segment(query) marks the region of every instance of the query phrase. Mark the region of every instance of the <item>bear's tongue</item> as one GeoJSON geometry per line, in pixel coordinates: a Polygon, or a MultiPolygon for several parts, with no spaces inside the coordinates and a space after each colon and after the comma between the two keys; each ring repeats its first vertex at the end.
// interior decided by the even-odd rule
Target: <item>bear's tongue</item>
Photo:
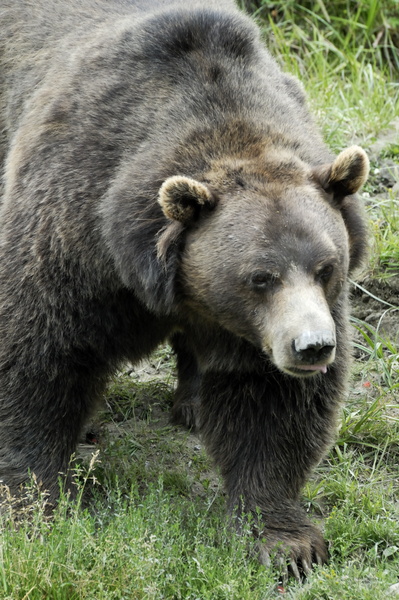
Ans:
{"type": "Polygon", "coordinates": [[[306,366],[297,366],[298,369],[309,371],[319,371],[324,374],[327,373],[327,366],[325,365],[308,365],[306,366]]]}

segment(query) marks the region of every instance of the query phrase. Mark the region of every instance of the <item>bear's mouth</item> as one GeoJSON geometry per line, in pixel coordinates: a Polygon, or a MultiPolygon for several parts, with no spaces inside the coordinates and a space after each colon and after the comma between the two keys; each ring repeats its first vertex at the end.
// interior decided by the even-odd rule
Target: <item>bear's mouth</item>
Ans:
{"type": "Polygon", "coordinates": [[[307,371],[320,372],[324,374],[328,373],[327,372],[327,365],[307,365],[305,366],[300,366],[294,367],[298,370],[303,371],[307,371]]]}
{"type": "Polygon", "coordinates": [[[289,374],[297,376],[306,377],[312,376],[319,373],[323,374],[327,374],[327,365],[308,365],[304,366],[300,366],[290,367],[285,369],[289,374]]]}

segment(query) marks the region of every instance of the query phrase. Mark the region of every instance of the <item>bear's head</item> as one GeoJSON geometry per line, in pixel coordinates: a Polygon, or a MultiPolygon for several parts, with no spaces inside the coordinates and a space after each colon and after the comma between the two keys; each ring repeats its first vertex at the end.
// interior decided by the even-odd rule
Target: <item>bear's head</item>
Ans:
{"type": "Polygon", "coordinates": [[[264,160],[261,165],[233,159],[216,164],[201,182],[184,176],[169,177],[162,185],[158,200],[170,224],[159,243],[160,255],[164,252],[175,231],[185,230],[185,241],[180,264],[180,281],[184,305],[204,319],[213,321],[263,350],[280,370],[290,375],[303,377],[325,372],[335,358],[336,344],[336,327],[334,311],[344,290],[348,274],[361,263],[366,247],[366,231],[359,200],[355,194],[365,181],[368,173],[368,158],[361,148],[354,146],[345,150],[330,164],[310,168],[294,156],[282,150],[264,160]]]}

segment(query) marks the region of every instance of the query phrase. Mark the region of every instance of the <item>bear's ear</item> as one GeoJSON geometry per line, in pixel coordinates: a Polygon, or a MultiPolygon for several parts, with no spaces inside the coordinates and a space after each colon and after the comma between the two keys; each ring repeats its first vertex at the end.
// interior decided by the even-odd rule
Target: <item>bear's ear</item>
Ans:
{"type": "Polygon", "coordinates": [[[363,149],[354,145],[342,151],[331,164],[317,167],[313,170],[313,176],[327,193],[333,193],[337,200],[341,200],[346,196],[354,194],[360,189],[367,179],[369,171],[369,161],[367,156],[363,149]]]}
{"type": "Polygon", "coordinates": [[[198,219],[201,209],[205,207],[212,209],[216,203],[216,197],[205,185],[191,178],[183,176],[172,176],[164,181],[159,191],[158,201],[166,217],[185,225],[193,222],[198,219]]]}
{"type": "Polygon", "coordinates": [[[339,154],[331,164],[315,168],[313,172],[313,176],[326,192],[333,195],[334,200],[342,215],[349,235],[350,251],[350,259],[349,270],[350,274],[361,265],[367,253],[367,232],[366,221],[360,200],[353,196],[367,180],[369,169],[369,161],[365,152],[359,146],[351,146],[339,154]]]}

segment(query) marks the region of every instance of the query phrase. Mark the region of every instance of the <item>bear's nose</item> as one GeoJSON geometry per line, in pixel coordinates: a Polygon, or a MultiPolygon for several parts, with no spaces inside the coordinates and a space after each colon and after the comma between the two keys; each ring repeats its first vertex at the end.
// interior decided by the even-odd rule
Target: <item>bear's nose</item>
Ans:
{"type": "Polygon", "coordinates": [[[330,357],[335,347],[335,336],[331,331],[307,331],[303,333],[293,341],[293,349],[296,359],[305,364],[312,364],[324,362],[330,357]]]}

